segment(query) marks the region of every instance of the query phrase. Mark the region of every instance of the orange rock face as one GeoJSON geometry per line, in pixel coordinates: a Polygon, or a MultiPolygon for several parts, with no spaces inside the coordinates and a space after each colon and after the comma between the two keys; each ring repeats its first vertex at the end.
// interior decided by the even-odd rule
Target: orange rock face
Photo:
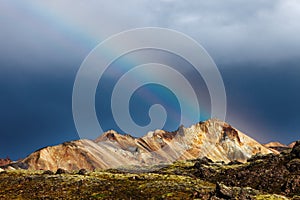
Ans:
{"type": "Polygon", "coordinates": [[[214,119],[198,123],[188,128],[182,127],[173,132],[169,132],[162,130],[156,130],[148,133],[144,136],[140,138],[136,138],[129,135],[122,135],[112,130],[104,133],[93,141],[85,139],[65,143],[55,146],[44,148],[33,153],[20,162],[28,164],[29,169],[56,170],[60,168],[68,170],[77,170],[82,168],[90,170],[97,169],[103,169],[134,165],[141,166],[168,163],[178,160],[201,158],[205,156],[214,161],[221,161],[228,162],[236,160],[244,162],[253,155],[258,153],[265,154],[272,153],[272,151],[251,138],[232,127],[227,123],[214,119]]]}

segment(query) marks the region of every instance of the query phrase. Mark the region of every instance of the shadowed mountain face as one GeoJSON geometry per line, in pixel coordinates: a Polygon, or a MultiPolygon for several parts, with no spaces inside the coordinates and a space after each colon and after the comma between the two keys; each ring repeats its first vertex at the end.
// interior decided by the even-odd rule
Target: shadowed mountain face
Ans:
{"type": "Polygon", "coordinates": [[[224,122],[214,119],[198,123],[188,128],[181,127],[177,130],[173,132],[169,132],[161,130],[157,130],[148,133],[144,136],[140,138],[135,138],[129,135],[122,135],[112,130],[105,133],[93,141],[85,139],[68,142],[59,145],[44,148],[33,153],[21,161],[18,166],[26,166],[26,168],[37,170],[41,169],[54,171],[60,168],[68,170],[77,170],[83,168],[90,170],[97,169],[102,169],[131,166],[143,166],[174,162],[174,161],[200,158],[207,157],[214,161],[222,161],[226,163],[237,160],[237,161],[244,162],[252,156],[256,154],[267,154],[276,152],[271,150],[224,122]]]}

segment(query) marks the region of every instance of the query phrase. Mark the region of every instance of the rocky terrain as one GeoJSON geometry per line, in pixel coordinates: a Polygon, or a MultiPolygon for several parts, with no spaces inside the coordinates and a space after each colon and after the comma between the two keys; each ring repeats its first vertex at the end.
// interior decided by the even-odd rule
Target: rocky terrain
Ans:
{"type": "MultiPolygon", "coordinates": [[[[250,158],[246,163],[234,162],[226,164],[213,162],[208,158],[194,160],[190,166],[186,165],[182,167],[178,168],[171,166],[172,167],[167,167],[159,171],[160,173],[167,174],[175,173],[182,176],[184,174],[217,184],[222,183],[224,187],[228,187],[235,188],[233,187],[242,188],[251,187],[251,188],[264,193],[275,193],[279,195],[283,195],[290,198],[294,197],[294,199],[300,199],[300,142],[299,140],[291,150],[284,151],[280,154],[257,155],[250,158]]],[[[235,195],[230,193],[224,195],[228,198],[231,198],[235,195]]]]}
{"type": "Polygon", "coordinates": [[[173,164],[162,166],[151,166],[151,171],[138,173],[116,169],[99,170],[89,171],[83,169],[74,171],[68,171],[61,169],[55,171],[27,170],[7,170],[0,173],[0,199],[143,199],[213,199],[211,200],[223,199],[300,199],[300,141],[298,141],[292,149],[279,154],[257,155],[252,157],[245,163],[236,161],[225,164],[224,162],[214,162],[208,158],[197,159],[173,162],[173,164]]]}
{"type": "Polygon", "coordinates": [[[188,128],[180,127],[175,132],[169,132],[162,130],[157,130],[148,133],[144,136],[140,138],[135,138],[129,135],[122,135],[112,130],[105,133],[93,141],[85,139],[68,142],[55,146],[46,147],[38,150],[19,162],[10,166],[16,168],[22,168],[36,170],[50,170],[54,171],[60,168],[68,170],[77,170],[84,168],[89,170],[115,168],[121,166],[128,166],[135,165],[142,166],[155,165],[161,163],[171,163],[177,160],[183,160],[207,157],[214,161],[222,161],[226,163],[237,160],[244,163],[248,158],[258,153],[262,154],[275,153],[279,153],[262,145],[253,139],[224,122],[214,119],[198,123],[188,128]]]}

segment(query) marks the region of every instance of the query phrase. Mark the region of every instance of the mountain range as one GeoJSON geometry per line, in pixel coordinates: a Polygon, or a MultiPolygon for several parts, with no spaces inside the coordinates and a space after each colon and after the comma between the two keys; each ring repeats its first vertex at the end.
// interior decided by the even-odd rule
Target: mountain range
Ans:
{"type": "Polygon", "coordinates": [[[162,130],[157,130],[149,132],[141,138],[135,138],[128,134],[124,135],[118,133],[112,130],[106,132],[94,140],[83,139],[74,141],[67,142],[54,146],[49,146],[36,151],[20,161],[11,163],[1,167],[4,169],[9,167],[10,169],[17,168],[22,168],[34,170],[50,170],[54,171],[60,168],[67,170],[72,170],[85,169],[89,170],[114,168],[130,166],[137,166],[141,168],[152,165],[171,163],[178,160],[186,160],[206,157],[215,162],[221,162],[228,163],[233,161],[244,162],[255,154],[268,154],[272,153],[277,154],[284,148],[289,148],[277,143],[263,145],[253,139],[230,125],[217,119],[211,119],[206,121],[198,123],[186,128],[181,125],[176,131],[170,132],[162,130]]]}

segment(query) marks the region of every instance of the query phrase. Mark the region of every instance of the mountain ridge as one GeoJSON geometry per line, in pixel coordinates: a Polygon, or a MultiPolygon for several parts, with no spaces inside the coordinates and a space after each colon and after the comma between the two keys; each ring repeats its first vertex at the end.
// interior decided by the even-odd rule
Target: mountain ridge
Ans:
{"type": "Polygon", "coordinates": [[[77,170],[83,168],[88,170],[114,168],[133,165],[142,166],[153,165],[163,163],[171,163],[177,160],[186,160],[207,157],[214,161],[218,161],[227,163],[233,161],[246,162],[246,160],[257,153],[262,154],[277,153],[274,151],[264,146],[245,134],[228,124],[217,119],[210,119],[206,121],[197,123],[187,128],[180,126],[176,131],[170,132],[158,129],[154,131],[149,132],[142,137],[136,138],[128,134],[122,135],[113,130],[107,131],[94,140],[82,139],[63,143],[58,145],[46,147],[34,152],[24,159],[20,161],[17,166],[26,166],[26,168],[36,170],[50,170],[54,171],[60,168],[67,170],[77,170]]]}

